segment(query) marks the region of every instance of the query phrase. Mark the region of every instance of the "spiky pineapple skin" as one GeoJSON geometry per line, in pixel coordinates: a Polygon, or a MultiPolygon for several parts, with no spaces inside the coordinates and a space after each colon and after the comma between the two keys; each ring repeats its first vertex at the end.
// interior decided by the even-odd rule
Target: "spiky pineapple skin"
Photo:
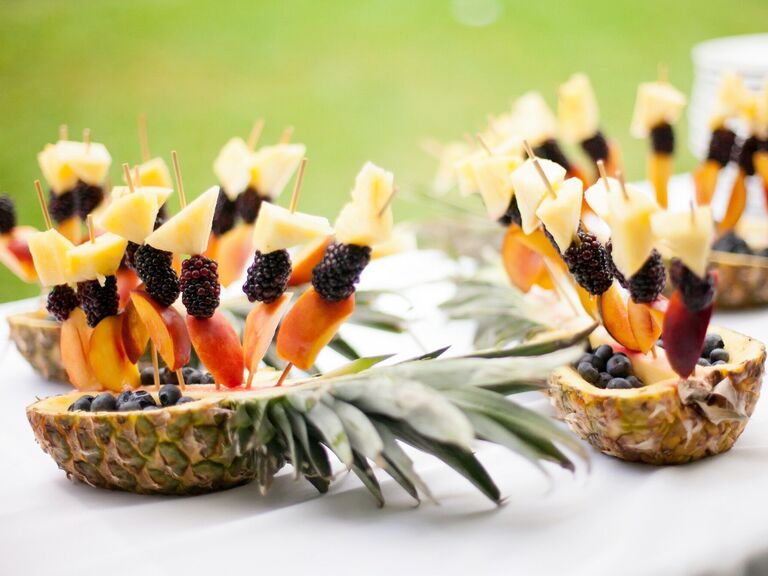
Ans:
{"type": "Polygon", "coordinates": [[[717,283],[718,287],[716,298],[717,308],[739,309],[768,306],[768,262],[764,257],[756,256],[741,256],[745,263],[727,263],[721,262],[711,265],[711,269],[717,271],[718,277],[717,283]]]}
{"type": "Polygon", "coordinates": [[[551,375],[548,393],[552,404],[558,414],[576,434],[604,453],[628,461],[636,461],[656,465],[682,464],[725,452],[731,448],[743,431],[758,399],[764,373],[765,347],[756,341],[743,337],[755,346],[755,353],[729,370],[712,369],[704,377],[693,377],[681,382],[670,381],[624,394],[582,385],[578,373],[570,367],[560,368],[551,375]],[[683,387],[695,387],[705,394],[726,378],[730,381],[745,415],[743,419],[714,422],[705,416],[695,405],[681,401],[679,391],[683,387]]]}
{"type": "Polygon", "coordinates": [[[9,335],[20,353],[27,361],[33,369],[46,379],[51,381],[65,383],[69,381],[62,362],[59,343],[60,337],[60,324],[54,320],[48,318],[47,312],[42,311],[19,313],[8,316],[9,335]]]}
{"type": "Polygon", "coordinates": [[[259,428],[254,426],[252,417],[264,409],[259,400],[236,403],[223,398],[202,406],[194,403],[170,409],[143,412],[111,413],[46,412],[28,408],[27,415],[38,443],[69,476],[95,487],[145,494],[192,495],[228,489],[256,480],[264,486],[285,463],[279,451],[270,446],[268,439],[260,437],[259,428]]]}

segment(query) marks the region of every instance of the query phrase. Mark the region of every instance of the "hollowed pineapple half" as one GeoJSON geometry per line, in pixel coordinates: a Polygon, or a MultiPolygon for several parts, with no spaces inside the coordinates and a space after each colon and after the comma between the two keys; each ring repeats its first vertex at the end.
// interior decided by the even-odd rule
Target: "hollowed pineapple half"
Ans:
{"type": "Polygon", "coordinates": [[[9,335],[21,354],[35,371],[48,380],[65,383],[69,381],[62,362],[59,343],[60,335],[60,324],[49,317],[45,310],[31,312],[19,313],[8,316],[9,335]]]}
{"type": "Polygon", "coordinates": [[[730,356],[729,364],[710,367],[697,367],[695,374],[684,380],[673,376],[661,349],[657,359],[643,356],[631,358],[635,372],[647,385],[641,388],[616,390],[600,389],[588,383],[571,367],[556,369],[550,377],[549,395],[553,406],[574,432],[604,453],[626,460],[660,465],[686,463],[729,450],[743,431],[759,397],[766,356],[764,345],[759,341],[726,329],[712,327],[710,331],[722,336],[730,356]]]}

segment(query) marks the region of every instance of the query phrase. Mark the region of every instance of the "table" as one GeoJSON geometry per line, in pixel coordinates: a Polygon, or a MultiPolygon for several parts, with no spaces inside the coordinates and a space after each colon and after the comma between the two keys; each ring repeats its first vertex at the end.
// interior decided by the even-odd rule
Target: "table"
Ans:
{"type": "MultiPolygon", "coordinates": [[[[343,475],[327,496],[320,497],[307,482],[296,481],[284,470],[268,496],[261,498],[255,485],[220,493],[188,498],[151,497],[99,490],[71,482],[36,445],[23,408],[38,398],[68,390],[37,377],[2,335],[0,341],[4,396],[0,405],[0,444],[3,453],[0,480],[0,574],[5,576],[45,574],[58,576],[95,574],[152,576],[232,573],[368,575],[419,574],[566,574],[573,576],[663,574],[743,574],[749,565],[756,574],[768,571],[768,416],[768,405],[761,401],[744,434],[729,453],[690,465],[660,468],[626,463],[591,451],[591,471],[582,463],[574,474],[549,466],[549,481],[517,456],[495,446],[479,445],[478,452],[508,500],[496,508],[459,476],[425,455],[416,457],[417,468],[442,504],[416,507],[388,478],[380,477],[389,506],[379,510],[355,478],[343,475]]],[[[768,340],[768,312],[717,313],[714,322],[768,340]]],[[[469,326],[432,327],[421,325],[418,338],[430,346],[456,342],[468,343],[469,326]]],[[[415,343],[401,339],[378,339],[371,351],[411,351],[415,343]]],[[[551,414],[547,402],[541,395],[528,395],[527,404],[551,414]]],[[[30,305],[30,301],[0,306],[0,316],[30,305]]]]}

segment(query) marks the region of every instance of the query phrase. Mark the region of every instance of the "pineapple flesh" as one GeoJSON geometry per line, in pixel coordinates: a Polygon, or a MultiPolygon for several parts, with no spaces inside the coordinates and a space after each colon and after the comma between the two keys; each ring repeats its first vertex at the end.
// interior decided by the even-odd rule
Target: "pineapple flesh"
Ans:
{"type": "Polygon", "coordinates": [[[113,233],[106,232],[97,237],[93,242],[88,241],[72,248],[67,253],[67,262],[69,277],[69,282],[78,282],[103,278],[115,274],[121,263],[128,241],[124,238],[113,233]]]}
{"type": "Polygon", "coordinates": [[[207,247],[211,230],[219,189],[215,186],[209,189],[185,207],[146,237],[145,243],[157,249],[179,254],[195,255],[204,253],[207,247]]]}
{"type": "Polygon", "coordinates": [[[710,206],[699,206],[688,213],[661,211],[654,213],[651,219],[653,233],[659,241],[659,247],[663,255],[669,258],[678,258],[690,269],[701,278],[705,278],[709,255],[714,235],[714,225],[710,206]]]}
{"type": "Polygon", "coordinates": [[[50,287],[71,282],[71,274],[69,268],[68,254],[75,247],[73,243],[55,229],[33,234],[29,239],[29,248],[40,283],[46,287],[50,287]]]}
{"type": "Polygon", "coordinates": [[[583,195],[583,182],[577,178],[569,178],[558,186],[554,198],[550,195],[545,196],[536,212],[536,214],[554,239],[561,253],[565,253],[577,233],[580,224],[583,195]]]}
{"type": "Polygon", "coordinates": [[[632,276],[642,267],[654,248],[655,239],[651,225],[651,219],[660,209],[656,201],[642,191],[632,186],[628,185],[623,188],[611,188],[607,195],[608,207],[608,214],[607,221],[611,229],[612,257],[618,269],[628,278],[632,276]]]}
{"type": "Polygon", "coordinates": [[[662,124],[668,124],[673,125],[678,121],[687,101],[685,95],[670,84],[665,82],[646,82],[639,85],[631,126],[631,134],[637,138],[646,138],[653,128],[662,124]]]}
{"type": "Polygon", "coordinates": [[[316,238],[332,235],[334,231],[326,218],[298,212],[292,213],[288,210],[273,203],[263,203],[254,226],[253,238],[255,249],[263,253],[267,253],[304,244],[316,238]]]}
{"type": "Polygon", "coordinates": [[[584,74],[574,74],[569,80],[560,86],[558,93],[558,117],[560,134],[567,143],[578,143],[593,137],[599,130],[599,113],[596,98],[588,77],[584,74]]]}
{"type": "MultiPolygon", "coordinates": [[[[539,227],[540,221],[536,213],[545,196],[549,194],[548,189],[537,170],[532,160],[528,159],[513,171],[510,178],[517,198],[522,221],[522,228],[525,234],[530,234],[539,227]]],[[[543,159],[538,160],[552,188],[556,189],[564,180],[566,173],[566,169],[554,162],[543,159]]]]}

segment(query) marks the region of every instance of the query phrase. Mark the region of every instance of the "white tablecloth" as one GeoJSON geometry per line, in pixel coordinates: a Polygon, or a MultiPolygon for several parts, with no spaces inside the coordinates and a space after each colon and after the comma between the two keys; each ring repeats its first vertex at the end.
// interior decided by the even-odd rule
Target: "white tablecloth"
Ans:
{"type": "MultiPolygon", "coordinates": [[[[573,576],[655,574],[742,574],[749,564],[756,573],[768,573],[768,403],[761,402],[741,439],[729,453],[690,465],[660,468],[625,463],[592,451],[591,470],[582,464],[574,475],[551,466],[548,481],[522,459],[496,446],[479,445],[479,456],[497,480],[507,499],[502,507],[492,505],[460,476],[428,457],[417,457],[417,468],[441,503],[415,506],[388,478],[381,477],[388,506],[380,510],[354,477],[342,477],[323,498],[306,482],[295,482],[285,470],[265,498],[253,485],[211,495],[186,498],[151,497],[99,490],[71,482],[36,445],[23,408],[35,399],[67,390],[37,377],[10,345],[0,342],[3,392],[0,415],[0,575],[155,575],[204,573],[377,575],[410,574],[566,574],[573,576]]],[[[716,315],[716,322],[764,339],[768,338],[768,311],[716,315]]],[[[419,337],[428,347],[468,340],[467,326],[436,330],[420,325],[419,337]]],[[[406,339],[379,338],[363,352],[408,351],[416,345],[406,339]]],[[[534,396],[531,403],[542,411],[550,410],[543,398],[534,396]]],[[[0,315],[18,308],[19,304],[0,307],[0,315]]]]}

